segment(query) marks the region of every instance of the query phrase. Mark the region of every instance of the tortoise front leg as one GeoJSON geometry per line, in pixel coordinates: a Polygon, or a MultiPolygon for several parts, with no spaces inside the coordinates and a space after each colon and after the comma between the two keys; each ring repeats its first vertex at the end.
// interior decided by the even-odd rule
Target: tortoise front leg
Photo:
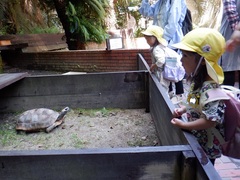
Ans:
{"type": "Polygon", "coordinates": [[[61,124],[62,124],[63,120],[59,121],[57,121],[47,128],[46,129],[47,134],[48,133],[53,130],[53,129],[61,124]]]}

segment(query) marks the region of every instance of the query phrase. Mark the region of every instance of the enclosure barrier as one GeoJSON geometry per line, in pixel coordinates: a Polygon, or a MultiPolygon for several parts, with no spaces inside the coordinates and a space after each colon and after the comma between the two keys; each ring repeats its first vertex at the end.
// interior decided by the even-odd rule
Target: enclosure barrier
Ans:
{"type": "Polygon", "coordinates": [[[143,147],[99,149],[52,150],[44,150],[32,151],[28,150],[18,151],[0,151],[0,161],[1,165],[0,174],[0,179],[58,179],[124,179],[147,179],[188,180],[198,179],[202,180],[209,179],[216,180],[221,179],[201,148],[192,135],[172,126],[170,122],[173,105],[164,92],[162,87],[157,81],[156,77],[149,72],[149,67],[143,58],[139,53],[138,58],[139,70],[135,71],[114,72],[104,73],[94,73],[74,75],[29,76],[0,90],[0,113],[23,111],[34,108],[43,107],[55,109],[60,109],[66,106],[73,108],[124,108],[128,109],[145,108],[151,115],[155,125],[161,146],[151,147],[143,147]]]}

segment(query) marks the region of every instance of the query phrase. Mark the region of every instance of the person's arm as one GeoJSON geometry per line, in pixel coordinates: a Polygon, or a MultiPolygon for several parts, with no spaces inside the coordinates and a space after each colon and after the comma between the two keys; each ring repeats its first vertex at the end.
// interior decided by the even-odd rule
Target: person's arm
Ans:
{"type": "Polygon", "coordinates": [[[232,30],[236,30],[235,29],[239,21],[239,15],[236,8],[236,1],[234,0],[223,0],[224,9],[228,18],[228,20],[230,24],[232,30]]]}
{"type": "Polygon", "coordinates": [[[161,66],[162,68],[165,62],[165,53],[163,49],[158,46],[156,47],[155,47],[153,51],[153,55],[156,61],[155,63],[157,67],[161,68],[161,66]]]}
{"type": "MultiPolygon", "coordinates": [[[[205,115],[193,121],[183,122],[182,120],[175,118],[172,119],[171,122],[174,125],[180,128],[187,130],[201,130],[210,128],[215,127],[217,123],[222,123],[224,119],[224,108],[225,110],[224,101],[222,100],[215,100],[205,104],[202,108],[202,114],[204,114],[205,115]]],[[[203,93],[202,95],[204,95],[203,93]]]]}
{"type": "Polygon", "coordinates": [[[189,122],[185,122],[179,119],[175,118],[174,117],[171,121],[172,124],[182,129],[189,130],[201,130],[211,128],[216,126],[216,122],[214,121],[207,120],[203,118],[198,119],[194,121],[189,122]]]}
{"type": "Polygon", "coordinates": [[[231,37],[228,41],[227,39],[226,46],[226,50],[232,52],[230,51],[236,50],[234,49],[238,46],[240,46],[240,22],[236,27],[236,28],[232,35],[231,36],[231,37]]]}
{"type": "Polygon", "coordinates": [[[185,3],[184,4],[182,0],[171,0],[171,7],[169,13],[168,23],[167,24],[164,28],[164,33],[163,38],[167,40],[168,41],[172,39],[174,34],[175,34],[177,29],[178,29],[179,23],[181,21],[183,21],[186,14],[187,7],[185,3]]]}
{"type": "Polygon", "coordinates": [[[139,13],[145,17],[152,17],[154,16],[155,4],[151,5],[149,4],[148,0],[142,0],[141,7],[139,9],[139,13]]]}

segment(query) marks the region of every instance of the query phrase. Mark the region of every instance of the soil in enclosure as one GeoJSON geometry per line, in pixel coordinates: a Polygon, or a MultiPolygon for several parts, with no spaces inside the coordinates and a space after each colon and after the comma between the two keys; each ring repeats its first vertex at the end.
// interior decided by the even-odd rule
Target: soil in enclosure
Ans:
{"type": "Polygon", "coordinates": [[[159,145],[155,127],[150,115],[150,113],[146,113],[144,109],[104,109],[92,110],[79,109],[71,110],[66,115],[64,123],[49,133],[42,132],[30,133],[21,132],[17,133],[15,129],[16,123],[16,114],[0,114],[0,150],[28,150],[51,149],[65,149],[88,148],[108,148],[153,146],[159,145]]]}

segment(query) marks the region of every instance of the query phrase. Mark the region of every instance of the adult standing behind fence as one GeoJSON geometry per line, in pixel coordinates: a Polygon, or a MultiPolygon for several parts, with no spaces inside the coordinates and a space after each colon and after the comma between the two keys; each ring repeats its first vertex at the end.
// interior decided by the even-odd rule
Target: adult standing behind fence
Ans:
{"type": "Polygon", "coordinates": [[[232,51],[236,50],[236,48],[240,46],[240,22],[237,27],[234,31],[232,35],[231,34],[231,38],[227,40],[226,45],[226,50],[230,52],[234,52],[232,51]]]}
{"type": "Polygon", "coordinates": [[[143,0],[140,8],[139,11],[144,17],[152,17],[153,19],[153,25],[156,25],[161,27],[164,31],[163,38],[167,40],[169,44],[169,45],[180,42],[183,36],[182,27],[182,23],[184,19],[186,14],[187,8],[185,0],[159,0],[155,3],[151,5],[148,0],[143,0]]]}
{"type": "MultiPolygon", "coordinates": [[[[223,0],[223,5],[224,9],[220,31],[226,40],[232,39],[231,38],[231,37],[234,31],[238,26],[239,21],[240,23],[240,0],[223,0]]],[[[240,74],[240,51],[236,51],[232,52],[226,51],[221,57],[218,63],[222,66],[224,73],[225,78],[223,84],[228,85],[234,86],[235,82],[235,73],[237,70],[240,77],[240,74]]],[[[239,81],[240,81],[240,79],[239,77],[239,81]]],[[[240,86],[240,84],[239,82],[239,86],[240,86]]]]}
{"type": "MultiPolygon", "coordinates": [[[[151,5],[148,0],[143,0],[140,8],[139,11],[144,17],[152,17],[153,19],[153,25],[155,25],[159,26],[164,30],[163,37],[167,41],[169,45],[174,44],[180,42],[183,36],[182,27],[182,23],[184,19],[186,14],[187,8],[185,0],[159,0],[155,3],[151,5]]],[[[177,83],[175,83],[176,87],[176,101],[177,101],[181,100],[181,96],[184,92],[182,80],[177,83]]],[[[170,85],[169,88],[169,92],[173,91],[172,90],[172,85],[170,85]]]]}

